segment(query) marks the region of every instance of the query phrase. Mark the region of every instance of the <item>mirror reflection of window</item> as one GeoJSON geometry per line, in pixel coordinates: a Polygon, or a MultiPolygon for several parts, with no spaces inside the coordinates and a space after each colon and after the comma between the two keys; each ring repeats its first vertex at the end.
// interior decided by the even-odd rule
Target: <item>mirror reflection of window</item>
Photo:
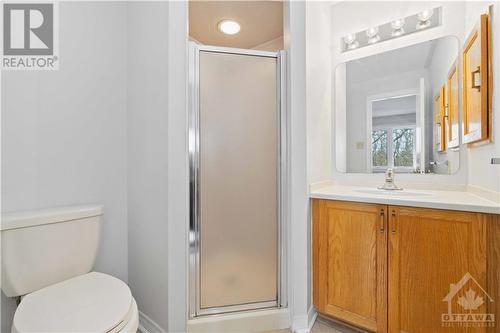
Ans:
{"type": "Polygon", "coordinates": [[[372,164],[371,168],[373,172],[384,172],[388,167],[392,168],[397,172],[414,172],[417,167],[416,158],[416,121],[417,117],[416,102],[417,95],[410,95],[406,96],[395,96],[388,98],[374,101],[368,107],[368,114],[371,114],[371,122],[372,126],[371,137],[372,141],[371,158],[372,164]]]}
{"type": "Polygon", "coordinates": [[[388,165],[388,149],[387,144],[388,138],[387,133],[387,129],[382,130],[372,130],[372,166],[375,168],[386,168],[388,165]]]}
{"type": "Polygon", "coordinates": [[[407,127],[405,128],[397,128],[393,129],[393,159],[395,168],[409,168],[413,171],[416,167],[415,162],[416,153],[415,155],[415,127],[407,127]]]}

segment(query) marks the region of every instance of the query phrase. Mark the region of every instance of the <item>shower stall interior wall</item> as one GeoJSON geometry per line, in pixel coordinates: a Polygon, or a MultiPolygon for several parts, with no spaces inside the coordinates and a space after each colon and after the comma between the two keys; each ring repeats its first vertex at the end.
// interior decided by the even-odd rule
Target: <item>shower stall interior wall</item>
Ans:
{"type": "Polygon", "coordinates": [[[278,53],[194,45],[190,46],[190,80],[191,98],[189,140],[190,154],[190,318],[206,315],[248,310],[281,307],[287,303],[282,296],[285,283],[282,273],[284,264],[282,209],[282,194],[284,185],[284,114],[282,110],[282,54],[278,53]]]}

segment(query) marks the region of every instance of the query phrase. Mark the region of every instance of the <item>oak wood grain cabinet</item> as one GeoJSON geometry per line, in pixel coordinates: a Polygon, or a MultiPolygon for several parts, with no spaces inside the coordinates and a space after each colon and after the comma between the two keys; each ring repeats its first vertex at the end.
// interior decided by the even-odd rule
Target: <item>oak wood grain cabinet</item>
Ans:
{"type": "MultiPolygon", "coordinates": [[[[388,259],[389,263],[389,299],[388,303],[389,323],[389,332],[431,332],[436,333],[487,332],[485,327],[475,329],[443,326],[442,315],[448,313],[447,302],[443,299],[450,293],[450,284],[458,284],[467,273],[486,289],[486,223],[485,214],[470,213],[431,209],[389,206],[389,223],[390,227],[388,259]]],[[[467,285],[460,289],[457,294],[450,295],[451,312],[456,314],[463,312],[458,301],[471,286],[467,285]]],[[[480,313],[486,313],[485,302],[480,313]]],[[[468,284],[474,283],[471,279],[468,284]]]]}
{"type": "Polygon", "coordinates": [[[445,110],[445,101],[446,95],[445,97],[446,91],[444,84],[439,90],[439,94],[437,94],[434,100],[434,106],[435,128],[435,142],[437,152],[442,152],[446,151],[446,133],[445,110]]]}
{"type": "Polygon", "coordinates": [[[462,327],[443,321],[443,315],[464,313],[460,298],[468,299],[467,292],[472,288],[483,301],[474,312],[495,314],[499,317],[500,306],[491,300],[500,299],[500,215],[350,202],[318,199],[313,199],[313,301],[319,313],[372,332],[453,333],[500,332],[500,323],[493,327],[462,327]]]}
{"type": "Polygon", "coordinates": [[[383,205],[344,202],[324,200],[315,200],[313,210],[315,215],[313,227],[314,241],[314,291],[313,296],[315,304],[319,312],[339,319],[367,330],[383,332],[387,330],[387,266],[387,207],[383,205]]]}
{"type": "Polygon", "coordinates": [[[446,130],[447,136],[447,146],[450,148],[458,147],[460,142],[460,138],[459,123],[460,120],[459,115],[459,83],[457,61],[455,61],[448,73],[448,77],[446,87],[446,110],[445,115],[447,122],[446,130]]]}
{"type": "Polygon", "coordinates": [[[470,34],[465,43],[463,50],[463,71],[462,75],[463,91],[463,143],[472,143],[487,140],[489,139],[491,128],[491,95],[493,91],[490,88],[492,80],[491,69],[490,31],[489,14],[482,14],[479,21],[470,34]]]}

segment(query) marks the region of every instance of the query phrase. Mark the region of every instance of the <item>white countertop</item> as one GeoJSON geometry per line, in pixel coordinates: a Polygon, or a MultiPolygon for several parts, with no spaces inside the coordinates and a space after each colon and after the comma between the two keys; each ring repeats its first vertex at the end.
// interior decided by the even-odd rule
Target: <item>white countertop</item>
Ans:
{"type": "Polygon", "coordinates": [[[470,192],[465,191],[421,190],[405,189],[401,191],[390,191],[378,190],[374,187],[351,186],[345,185],[337,185],[333,184],[311,189],[310,194],[311,198],[338,200],[346,201],[370,203],[387,204],[405,206],[431,208],[464,211],[487,213],[500,214],[500,203],[488,200],[470,192]]]}

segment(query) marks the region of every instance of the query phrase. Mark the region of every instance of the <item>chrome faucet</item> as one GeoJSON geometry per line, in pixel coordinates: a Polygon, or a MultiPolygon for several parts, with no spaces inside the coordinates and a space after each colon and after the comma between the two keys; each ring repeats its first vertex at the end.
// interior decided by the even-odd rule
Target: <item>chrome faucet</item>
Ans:
{"type": "Polygon", "coordinates": [[[378,187],[378,189],[389,190],[402,190],[402,188],[398,187],[394,182],[394,170],[391,168],[387,168],[387,169],[385,173],[385,182],[383,186],[378,187]]]}

